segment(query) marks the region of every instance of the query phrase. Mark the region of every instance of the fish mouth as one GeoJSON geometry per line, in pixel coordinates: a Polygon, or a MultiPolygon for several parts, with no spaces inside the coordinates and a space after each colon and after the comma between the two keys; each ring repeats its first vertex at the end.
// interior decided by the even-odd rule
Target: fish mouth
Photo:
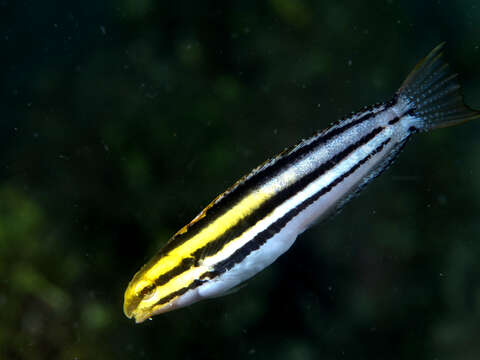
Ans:
{"type": "Polygon", "coordinates": [[[152,316],[149,311],[140,311],[137,307],[138,304],[126,302],[124,304],[124,313],[126,317],[130,319],[134,319],[136,323],[140,323],[145,321],[147,319],[152,316]]]}
{"type": "Polygon", "coordinates": [[[133,314],[124,304],[124,308],[123,311],[125,316],[130,319],[132,318],[133,314]]]}
{"type": "Polygon", "coordinates": [[[130,319],[134,319],[136,324],[143,322],[150,317],[152,315],[148,312],[135,310],[135,308],[126,304],[124,306],[124,313],[126,317],[130,319]]]}
{"type": "Polygon", "coordinates": [[[123,307],[123,311],[126,317],[130,319],[135,316],[135,310],[137,307],[139,302],[135,302],[129,301],[125,298],[123,307]]]}
{"type": "Polygon", "coordinates": [[[129,311],[130,309],[124,309],[125,315],[130,319],[134,319],[137,324],[141,323],[148,319],[151,319],[153,316],[168,312],[175,309],[175,308],[174,304],[170,303],[171,304],[166,304],[163,306],[157,308],[157,309],[150,311],[133,310],[129,311]]]}
{"type": "Polygon", "coordinates": [[[144,314],[135,314],[131,316],[134,318],[136,324],[142,323],[143,322],[149,318],[151,318],[151,315],[146,313],[142,313],[144,314]]]}

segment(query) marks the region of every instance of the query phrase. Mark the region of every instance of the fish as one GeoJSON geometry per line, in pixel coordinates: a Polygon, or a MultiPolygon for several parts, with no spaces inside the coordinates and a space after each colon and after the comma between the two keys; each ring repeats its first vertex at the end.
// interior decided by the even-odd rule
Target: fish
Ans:
{"type": "Polygon", "coordinates": [[[436,47],[416,65],[390,100],[364,108],[278,154],[251,171],[218,196],[189,223],[182,228],[137,272],[129,283],[124,295],[124,314],[139,323],[156,315],[191,305],[201,300],[228,294],[268,266],[292,246],[299,234],[320,220],[337,212],[369,183],[389,167],[412,136],[417,133],[460,124],[480,117],[480,112],[465,105],[457,75],[451,71],[443,56],[444,42],[436,47]]]}

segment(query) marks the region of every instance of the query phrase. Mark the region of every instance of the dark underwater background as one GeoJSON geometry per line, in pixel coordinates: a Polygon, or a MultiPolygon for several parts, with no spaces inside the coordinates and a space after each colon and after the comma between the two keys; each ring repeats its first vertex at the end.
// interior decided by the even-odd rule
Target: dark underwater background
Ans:
{"type": "Polygon", "coordinates": [[[305,0],[177,1],[129,0],[109,1],[0,1],[0,359],[368,359],[480,359],[480,121],[415,136],[392,167],[333,219],[319,224],[301,235],[291,250],[236,293],[169,313],[137,325],[122,314],[123,292],[134,273],[177,231],[223,190],[262,161],[347,114],[375,102],[388,100],[415,64],[440,42],[446,41],[446,57],[460,76],[468,104],[480,109],[480,4],[476,1],[309,1],[305,0]]]}

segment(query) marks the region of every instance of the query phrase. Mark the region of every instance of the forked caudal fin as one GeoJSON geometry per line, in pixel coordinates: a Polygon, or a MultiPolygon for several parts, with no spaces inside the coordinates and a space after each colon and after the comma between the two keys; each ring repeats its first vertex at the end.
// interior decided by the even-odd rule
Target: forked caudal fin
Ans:
{"type": "Polygon", "coordinates": [[[401,97],[406,98],[409,103],[413,105],[413,115],[425,121],[421,130],[427,131],[432,129],[451,126],[475,119],[480,117],[480,112],[470,108],[464,104],[461,88],[456,73],[451,72],[448,65],[444,60],[442,50],[445,43],[442,43],[436,47],[424,58],[420,61],[408,76],[396,94],[401,97]]]}

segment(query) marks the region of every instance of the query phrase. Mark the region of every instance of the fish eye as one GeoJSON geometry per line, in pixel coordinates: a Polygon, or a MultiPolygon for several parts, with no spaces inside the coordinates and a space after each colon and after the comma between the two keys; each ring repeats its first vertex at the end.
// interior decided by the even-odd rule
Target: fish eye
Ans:
{"type": "Polygon", "coordinates": [[[156,288],[153,286],[146,286],[146,287],[142,289],[139,295],[139,297],[143,300],[148,300],[152,297],[154,293],[156,288]]]}

